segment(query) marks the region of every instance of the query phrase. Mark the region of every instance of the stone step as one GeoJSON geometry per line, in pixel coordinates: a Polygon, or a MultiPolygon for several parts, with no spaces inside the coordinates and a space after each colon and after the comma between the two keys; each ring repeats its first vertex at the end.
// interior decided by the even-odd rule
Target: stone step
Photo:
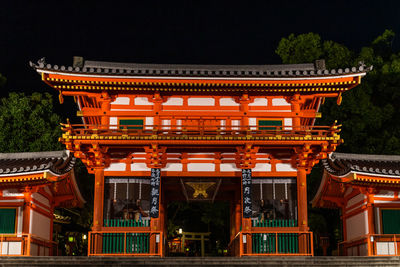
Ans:
{"type": "Polygon", "coordinates": [[[199,266],[216,266],[220,267],[229,266],[277,266],[281,267],[292,266],[338,266],[342,267],[353,266],[400,266],[400,257],[245,257],[241,258],[227,257],[207,257],[203,258],[197,257],[155,258],[119,257],[61,257],[0,257],[0,267],[11,266],[31,266],[35,267],[44,266],[55,266],[59,267],[68,266],[89,266],[93,267],[100,266],[161,266],[165,267],[172,266],[188,266],[192,267],[199,266]]]}

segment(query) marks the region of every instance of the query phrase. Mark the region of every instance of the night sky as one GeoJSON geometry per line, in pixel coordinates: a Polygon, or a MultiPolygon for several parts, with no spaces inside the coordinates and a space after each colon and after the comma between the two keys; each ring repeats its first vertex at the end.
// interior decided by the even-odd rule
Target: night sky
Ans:
{"type": "MultiPolygon", "coordinates": [[[[280,60],[274,51],[280,39],[292,33],[297,34],[311,32],[319,33],[325,40],[329,39],[343,44],[357,51],[363,46],[369,45],[372,40],[386,29],[392,29],[400,35],[400,1],[319,1],[260,1],[256,2],[242,1],[242,4],[235,4],[231,1],[186,1],[182,2],[166,1],[126,1],[122,3],[115,1],[65,1],[65,5],[59,1],[46,2],[36,1],[3,1],[0,10],[0,73],[7,77],[8,81],[0,96],[7,95],[9,91],[39,92],[52,91],[28,65],[29,60],[35,61],[44,56],[47,62],[60,65],[72,65],[72,56],[79,55],[87,59],[145,63],[233,64],[279,64],[280,60]]],[[[393,44],[397,49],[400,45],[399,36],[393,44]]]]}

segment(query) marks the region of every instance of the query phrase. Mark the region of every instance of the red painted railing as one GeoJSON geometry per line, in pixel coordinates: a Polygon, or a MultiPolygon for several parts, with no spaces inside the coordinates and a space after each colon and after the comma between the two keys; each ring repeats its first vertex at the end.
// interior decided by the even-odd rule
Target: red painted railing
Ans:
{"type": "Polygon", "coordinates": [[[254,231],[248,232],[239,232],[229,244],[229,251],[232,256],[307,256],[314,256],[313,247],[313,236],[312,232],[292,231],[274,231],[262,230],[254,231]]]}
{"type": "Polygon", "coordinates": [[[46,256],[57,255],[57,243],[53,241],[47,240],[32,234],[0,234],[0,256],[46,256]]]}
{"type": "Polygon", "coordinates": [[[339,250],[340,255],[347,256],[400,256],[400,235],[394,234],[369,234],[348,241],[342,242],[338,244],[339,250]]]}
{"type": "Polygon", "coordinates": [[[162,256],[163,248],[163,239],[162,232],[133,230],[129,231],[95,231],[89,232],[88,245],[89,245],[88,256],[162,256]]]}

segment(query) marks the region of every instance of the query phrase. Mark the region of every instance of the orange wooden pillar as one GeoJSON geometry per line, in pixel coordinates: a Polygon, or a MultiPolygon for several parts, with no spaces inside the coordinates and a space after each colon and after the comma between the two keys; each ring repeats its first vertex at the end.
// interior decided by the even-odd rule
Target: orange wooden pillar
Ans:
{"type": "MultiPolygon", "coordinates": [[[[308,225],[307,202],[307,192],[306,173],[306,169],[303,167],[298,167],[297,174],[297,189],[298,211],[298,225],[300,231],[309,231],[308,225]]],[[[308,243],[307,236],[303,234],[299,238],[299,253],[308,253],[308,243]]],[[[312,249],[314,248],[309,248],[312,249]]]]}
{"type": "MultiPolygon", "coordinates": [[[[375,235],[375,228],[374,217],[373,208],[374,198],[373,189],[369,189],[367,193],[367,208],[368,228],[368,235],[375,235]]],[[[372,256],[375,254],[374,251],[373,244],[371,241],[371,240],[370,236],[368,236],[367,249],[368,247],[368,256],[372,256]]]]}
{"type": "MultiPolygon", "coordinates": [[[[94,169],[95,178],[94,195],[94,203],[93,218],[93,222],[92,231],[101,231],[103,226],[103,214],[104,192],[104,168],[100,167],[94,169]]],[[[101,248],[102,242],[102,236],[97,234],[96,233],[93,237],[94,251],[96,253],[101,253],[102,247],[101,248]]]]}
{"type": "MultiPolygon", "coordinates": [[[[24,196],[23,216],[23,223],[22,232],[26,234],[30,233],[30,226],[31,206],[31,188],[29,187],[25,187],[23,192],[24,196]]],[[[24,242],[23,247],[24,245],[24,251],[26,251],[26,255],[31,255],[30,248],[30,238],[29,238],[24,242]]]]}

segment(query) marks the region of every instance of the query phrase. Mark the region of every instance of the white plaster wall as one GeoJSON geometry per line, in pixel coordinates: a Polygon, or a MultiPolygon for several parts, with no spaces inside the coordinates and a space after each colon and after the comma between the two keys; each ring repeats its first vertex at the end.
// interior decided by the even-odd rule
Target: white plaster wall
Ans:
{"type": "Polygon", "coordinates": [[[23,196],[23,193],[21,193],[17,190],[19,189],[17,189],[11,188],[13,189],[9,189],[3,190],[3,196],[6,197],[21,196],[23,196]]]}
{"type": "Polygon", "coordinates": [[[33,210],[31,210],[30,223],[30,233],[34,234],[42,238],[49,240],[50,238],[50,222],[51,224],[50,218],[48,218],[41,214],[33,210]]]}
{"type": "Polygon", "coordinates": [[[32,196],[32,198],[39,202],[43,204],[47,207],[51,207],[50,206],[49,200],[39,193],[33,193],[32,196]]]}
{"type": "Polygon", "coordinates": [[[284,129],[286,130],[290,130],[292,129],[291,125],[292,127],[292,118],[284,118],[284,123],[283,121],[284,125],[284,129]]]}
{"type": "Polygon", "coordinates": [[[252,126],[257,126],[257,118],[249,118],[249,125],[252,126]]]}
{"type": "Polygon", "coordinates": [[[150,168],[147,167],[146,163],[135,163],[131,164],[131,170],[134,171],[150,171],[150,168]]]}
{"type": "Polygon", "coordinates": [[[239,106],[239,103],[236,103],[234,99],[232,98],[220,98],[220,101],[219,99],[220,106],[239,106]]]}
{"type": "Polygon", "coordinates": [[[154,125],[154,118],[152,117],[146,117],[145,120],[144,124],[150,126],[154,125]]]}
{"type": "Polygon", "coordinates": [[[111,104],[118,105],[129,105],[130,103],[130,98],[128,97],[118,97],[114,100],[116,101],[111,102],[111,104]]]}
{"type": "Polygon", "coordinates": [[[183,104],[183,99],[181,98],[173,97],[169,97],[167,101],[162,104],[165,106],[182,106],[183,104]]]}
{"type": "Polygon", "coordinates": [[[104,171],[125,171],[126,169],[126,163],[111,163],[109,167],[104,169],[106,170],[104,171]]]}
{"type": "Polygon", "coordinates": [[[234,126],[240,126],[240,120],[231,120],[231,124],[234,128],[235,129],[239,128],[234,126]]]}
{"type": "Polygon", "coordinates": [[[368,215],[367,211],[364,211],[356,215],[350,217],[346,219],[346,229],[347,235],[346,240],[351,240],[358,237],[362,236],[368,233],[368,226],[367,228],[368,222],[368,215]]]}
{"type": "Polygon", "coordinates": [[[187,166],[188,171],[202,171],[206,172],[215,171],[215,164],[211,163],[188,163],[187,166]]]}
{"type": "Polygon", "coordinates": [[[153,103],[148,101],[148,98],[146,97],[135,97],[134,102],[135,105],[153,105],[153,103]]]}
{"type": "Polygon", "coordinates": [[[367,197],[363,194],[359,194],[357,195],[352,198],[348,200],[346,208],[347,208],[365,199],[367,197]]]}
{"type": "Polygon", "coordinates": [[[290,106],[290,102],[289,104],[284,98],[273,98],[272,101],[272,105],[275,106],[290,106]]]}
{"type": "Polygon", "coordinates": [[[23,209],[22,207],[18,207],[17,210],[17,234],[21,234],[22,233],[23,223],[23,209]]]}
{"type": "Polygon", "coordinates": [[[257,163],[255,167],[255,168],[252,169],[253,172],[258,172],[256,171],[263,172],[267,172],[271,171],[271,164],[265,163],[257,163]]]}
{"type": "Polygon", "coordinates": [[[1,253],[3,255],[21,255],[21,242],[3,242],[2,245],[1,250],[2,248],[1,253]]]}
{"type": "Polygon", "coordinates": [[[220,170],[221,172],[225,172],[240,171],[240,169],[236,168],[236,164],[234,163],[224,163],[220,164],[220,170]]]}
{"type": "Polygon", "coordinates": [[[395,246],[394,242],[376,242],[376,251],[378,256],[381,255],[395,255],[395,246]]]}
{"type": "Polygon", "coordinates": [[[170,163],[166,164],[166,167],[161,170],[165,171],[182,171],[182,164],[180,163],[170,163]]]}
{"type": "Polygon", "coordinates": [[[109,125],[118,125],[118,118],[116,117],[110,117],[109,123],[111,124],[109,125]]]}
{"type": "Polygon", "coordinates": [[[38,253],[38,245],[33,243],[31,243],[31,248],[30,246],[31,252],[31,256],[39,256],[38,253]]]}
{"type": "Polygon", "coordinates": [[[191,106],[214,106],[215,104],[215,99],[213,98],[188,98],[188,105],[191,106]]]}
{"type": "Polygon", "coordinates": [[[276,166],[276,171],[289,172],[289,171],[291,172],[295,172],[298,170],[296,169],[291,166],[291,164],[287,163],[277,163],[276,166]]]}
{"type": "Polygon", "coordinates": [[[394,198],[394,193],[396,192],[392,191],[382,190],[378,193],[380,194],[375,194],[375,197],[388,198],[394,198]]]}
{"type": "Polygon", "coordinates": [[[253,103],[250,103],[249,106],[267,106],[268,104],[268,100],[265,98],[255,98],[253,103]]]}

